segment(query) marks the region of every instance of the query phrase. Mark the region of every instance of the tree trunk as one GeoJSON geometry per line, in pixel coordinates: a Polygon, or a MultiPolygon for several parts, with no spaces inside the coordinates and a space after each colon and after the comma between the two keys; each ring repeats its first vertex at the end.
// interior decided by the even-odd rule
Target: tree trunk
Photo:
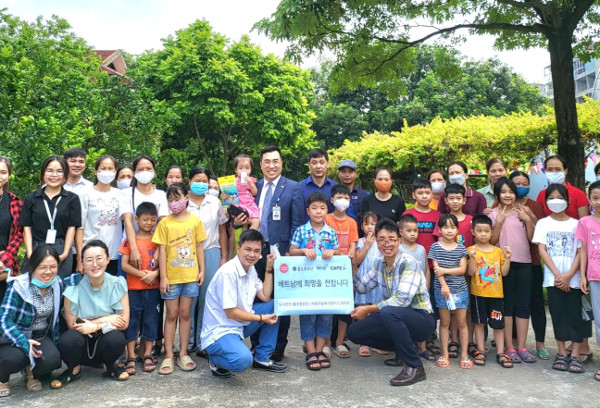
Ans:
{"type": "Polygon", "coordinates": [[[565,158],[568,165],[567,179],[575,186],[584,189],[584,147],[578,123],[576,106],[575,89],[573,70],[573,55],[572,42],[573,34],[571,30],[559,29],[548,35],[548,44],[551,61],[551,70],[554,92],[555,116],[557,125],[558,143],[558,154],[565,158]]]}

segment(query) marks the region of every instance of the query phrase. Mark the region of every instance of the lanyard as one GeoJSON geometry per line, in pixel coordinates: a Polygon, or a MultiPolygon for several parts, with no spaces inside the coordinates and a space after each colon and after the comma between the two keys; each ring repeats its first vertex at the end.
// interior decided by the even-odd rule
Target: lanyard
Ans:
{"type": "Polygon", "coordinates": [[[57,209],[58,205],[62,198],[62,196],[60,196],[57,201],[54,207],[54,211],[51,217],[49,207],[47,201],[48,200],[43,199],[44,203],[49,222],[50,222],[50,229],[54,231],[54,225],[57,214],[57,209]]]}

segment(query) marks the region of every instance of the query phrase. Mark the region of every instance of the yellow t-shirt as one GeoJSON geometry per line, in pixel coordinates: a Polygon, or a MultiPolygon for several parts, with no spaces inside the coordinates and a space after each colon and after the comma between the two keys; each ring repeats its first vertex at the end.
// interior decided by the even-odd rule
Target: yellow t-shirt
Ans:
{"type": "Polygon", "coordinates": [[[482,251],[475,245],[468,248],[470,252],[471,248],[476,248],[475,260],[477,267],[476,273],[471,278],[471,294],[482,297],[495,298],[504,298],[501,268],[505,261],[505,257],[503,252],[500,248],[495,247],[490,251],[482,251]]]}
{"type": "Polygon", "coordinates": [[[161,245],[166,245],[167,253],[167,262],[166,273],[169,284],[187,283],[196,281],[199,272],[197,260],[196,246],[198,242],[204,241],[207,237],[202,221],[195,214],[190,214],[185,220],[177,220],[170,215],[164,218],[160,221],[152,238],[152,242],[161,245]]]}

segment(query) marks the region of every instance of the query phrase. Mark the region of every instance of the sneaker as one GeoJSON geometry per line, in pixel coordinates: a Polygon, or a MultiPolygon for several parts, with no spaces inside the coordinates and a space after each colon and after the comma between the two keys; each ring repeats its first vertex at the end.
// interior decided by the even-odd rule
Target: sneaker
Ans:
{"type": "Polygon", "coordinates": [[[287,368],[287,364],[276,362],[272,360],[268,360],[267,362],[259,362],[255,360],[253,362],[253,369],[255,369],[273,372],[279,373],[283,373],[286,372],[287,368]]]}
{"type": "Polygon", "coordinates": [[[224,378],[228,378],[232,376],[232,372],[226,369],[217,367],[216,365],[209,361],[209,367],[213,376],[218,377],[224,378]]]}

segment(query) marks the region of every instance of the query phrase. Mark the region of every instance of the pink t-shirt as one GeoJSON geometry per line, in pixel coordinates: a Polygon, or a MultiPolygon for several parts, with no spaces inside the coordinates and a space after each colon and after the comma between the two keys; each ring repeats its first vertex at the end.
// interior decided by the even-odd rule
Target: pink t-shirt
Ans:
{"type": "Polygon", "coordinates": [[[585,216],[579,220],[579,223],[576,231],[575,238],[587,245],[587,271],[586,275],[588,280],[593,281],[600,281],[600,221],[594,219],[593,216],[585,216]]]}
{"type": "MultiPolygon", "coordinates": [[[[242,184],[239,177],[236,177],[236,187],[238,191],[239,203],[242,208],[246,210],[249,214],[249,218],[259,218],[259,211],[257,206],[255,202],[255,198],[251,193],[249,184],[242,184]]],[[[249,177],[255,184],[257,180],[253,177],[249,177]]]]}
{"type": "MultiPolygon", "coordinates": [[[[474,237],[471,231],[472,227],[472,221],[473,217],[471,215],[465,214],[465,218],[461,221],[459,221],[458,229],[458,233],[456,237],[456,242],[467,247],[472,246],[474,242],[474,237]]],[[[437,226],[436,227],[434,233],[435,237],[441,237],[441,232],[437,226]]]]}
{"type": "Polygon", "coordinates": [[[416,241],[416,243],[423,246],[426,252],[428,252],[433,243],[437,241],[434,234],[437,229],[437,223],[441,215],[438,211],[432,210],[427,213],[420,212],[414,207],[402,213],[404,215],[409,214],[414,215],[418,222],[418,235],[416,241]]]}
{"type": "MultiPolygon", "coordinates": [[[[526,227],[523,221],[520,220],[515,212],[511,211],[506,217],[500,233],[499,240],[496,245],[501,248],[508,245],[512,251],[511,261],[521,263],[532,263],[532,259],[530,249],[530,243],[527,237],[526,227]]],[[[494,226],[495,226],[500,207],[498,206],[492,210],[489,216],[494,226]]]]}

